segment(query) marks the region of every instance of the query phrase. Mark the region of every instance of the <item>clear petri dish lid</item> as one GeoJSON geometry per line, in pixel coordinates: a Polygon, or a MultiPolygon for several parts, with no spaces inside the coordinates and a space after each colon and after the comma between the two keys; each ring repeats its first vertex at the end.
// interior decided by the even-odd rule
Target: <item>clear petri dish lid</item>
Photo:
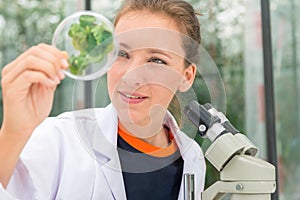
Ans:
{"type": "Polygon", "coordinates": [[[104,75],[117,57],[118,51],[118,43],[116,39],[113,25],[107,18],[100,14],[90,11],[79,11],[67,17],[57,26],[52,39],[52,45],[59,49],[68,53],[68,60],[70,67],[64,71],[66,75],[74,79],[81,80],[91,80],[96,79],[104,75]]]}

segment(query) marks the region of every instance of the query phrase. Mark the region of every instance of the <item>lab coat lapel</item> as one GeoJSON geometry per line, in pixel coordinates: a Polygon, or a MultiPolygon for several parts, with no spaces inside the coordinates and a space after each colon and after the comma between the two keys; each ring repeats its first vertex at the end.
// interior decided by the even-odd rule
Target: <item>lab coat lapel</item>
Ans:
{"type": "Polygon", "coordinates": [[[196,171],[200,167],[196,165],[199,161],[197,159],[197,153],[190,150],[193,148],[190,148],[193,143],[192,141],[185,133],[181,132],[175,120],[171,114],[169,113],[168,112],[165,118],[165,123],[171,130],[171,131],[174,135],[175,140],[177,145],[179,149],[183,160],[184,160],[184,164],[182,178],[181,185],[178,198],[179,200],[183,200],[184,198],[184,174],[198,174],[200,173],[196,171]]]}
{"type": "MultiPolygon", "coordinates": [[[[124,184],[123,180],[121,167],[117,150],[114,146],[107,142],[103,143],[104,138],[102,138],[102,145],[94,145],[98,147],[95,151],[97,151],[95,153],[97,161],[101,167],[101,169],[103,173],[107,183],[115,199],[122,200],[126,199],[124,184]]],[[[99,141],[99,138],[96,140],[94,141],[99,141]]]]}
{"type": "Polygon", "coordinates": [[[184,174],[194,174],[194,175],[198,172],[195,172],[195,168],[198,166],[195,166],[194,162],[189,159],[191,158],[185,158],[187,157],[182,156],[184,161],[184,165],[182,177],[180,190],[179,193],[178,199],[180,199],[180,200],[184,199],[184,174]]]}
{"type": "Polygon", "coordinates": [[[118,153],[116,147],[107,141],[106,140],[106,138],[98,138],[94,140],[94,146],[98,148],[94,148],[95,154],[95,156],[99,165],[105,177],[107,183],[115,199],[119,199],[122,200],[126,199],[125,191],[120,163],[118,153]],[[102,144],[97,144],[97,142],[101,143],[102,144]]]}
{"type": "Polygon", "coordinates": [[[123,180],[121,167],[117,150],[117,116],[114,109],[110,104],[105,111],[98,117],[102,117],[102,120],[98,120],[99,129],[97,133],[100,133],[101,138],[94,139],[94,146],[98,148],[96,148],[96,156],[108,184],[115,199],[122,200],[126,199],[124,184],[123,180]]]}
{"type": "Polygon", "coordinates": [[[121,168],[118,156],[118,154],[115,154],[117,155],[113,158],[111,160],[101,167],[107,182],[112,192],[115,199],[122,200],[126,199],[126,197],[124,185],[121,168]]]}
{"type": "Polygon", "coordinates": [[[184,199],[184,174],[198,174],[198,172],[196,172],[196,169],[200,167],[196,165],[196,158],[195,153],[191,152],[190,151],[190,150],[186,148],[188,147],[192,144],[186,142],[185,138],[180,137],[180,136],[181,135],[177,134],[176,142],[181,153],[182,157],[184,161],[183,173],[182,176],[181,185],[178,198],[179,199],[181,200],[184,199]]]}

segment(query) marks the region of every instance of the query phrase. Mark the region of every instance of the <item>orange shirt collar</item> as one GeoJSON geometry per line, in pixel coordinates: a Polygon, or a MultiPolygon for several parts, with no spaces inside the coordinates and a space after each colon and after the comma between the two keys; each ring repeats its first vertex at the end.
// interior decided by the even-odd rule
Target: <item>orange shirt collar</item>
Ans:
{"type": "Polygon", "coordinates": [[[165,157],[169,156],[173,154],[177,151],[178,148],[176,144],[173,136],[169,129],[168,129],[170,141],[171,141],[167,147],[163,148],[152,145],[146,142],[141,139],[136,137],[124,130],[119,127],[118,128],[118,133],[120,137],[124,140],[130,145],[134,148],[141,152],[152,156],[159,157],[165,157]]]}

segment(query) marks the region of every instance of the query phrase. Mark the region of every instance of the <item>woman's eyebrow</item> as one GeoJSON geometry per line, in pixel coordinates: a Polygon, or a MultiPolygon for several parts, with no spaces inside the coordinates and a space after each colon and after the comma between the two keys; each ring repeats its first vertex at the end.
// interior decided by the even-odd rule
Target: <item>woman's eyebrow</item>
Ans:
{"type": "Polygon", "coordinates": [[[130,49],[130,46],[124,43],[120,43],[120,45],[118,46],[123,47],[127,49],[130,49]]]}
{"type": "Polygon", "coordinates": [[[154,54],[156,53],[161,54],[169,58],[170,59],[173,57],[167,52],[159,49],[155,49],[151,48],[146,50],[149,51],[147,52],[154,54]]]}
{"type": "MultiPolygon", "coordinates": [[[[171,54],[166,51],[155,48],[140,48],[135,50],[144,49],[146,49],[146,52],[150,54],[155,54],[155,53],[164,55],[165,56],[169,58],[169,59],[173,59],[172,58],[171,54]]],[[[122,42],[121,44],[120,42],[120,47],[123,47],[124,48],[132,51],[131,47],[127,44],[122,42]]]]}

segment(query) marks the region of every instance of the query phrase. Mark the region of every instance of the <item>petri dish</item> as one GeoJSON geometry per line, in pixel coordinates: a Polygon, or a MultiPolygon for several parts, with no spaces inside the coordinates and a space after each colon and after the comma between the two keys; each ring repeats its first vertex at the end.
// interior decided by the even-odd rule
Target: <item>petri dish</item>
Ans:
{"type": "Polygon", "coordinates": [[[68,53],[68,60],[70,67],[63,72],[70,77],[77,80],[91,80],[99,78],[106,73],[110,66],[117,57],[118,51],[118,43],[115,36],[114,27],[110,20],[100,14],[90,11],[79,11],[67,17],[57,26],[52,39],[52,45],[59,49],[68,53]]]}

